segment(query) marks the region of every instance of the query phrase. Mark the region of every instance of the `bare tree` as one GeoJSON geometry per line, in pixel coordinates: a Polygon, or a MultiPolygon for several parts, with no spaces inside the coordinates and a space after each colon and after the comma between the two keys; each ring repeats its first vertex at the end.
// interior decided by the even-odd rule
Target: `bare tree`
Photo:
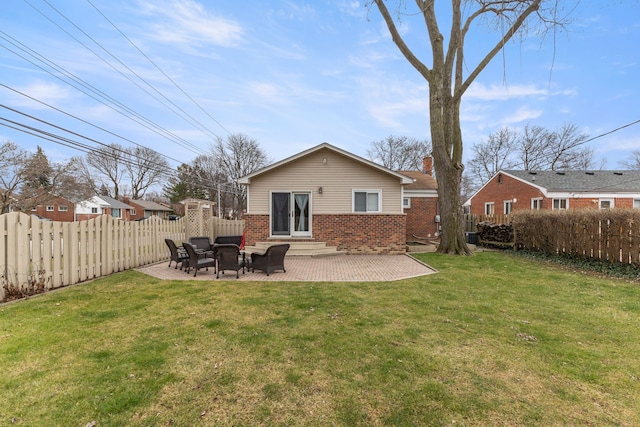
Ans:
{"type": "Polygon", "coordinates": [[[551,131],[539,126],[526,125],[521,134],[505,128],[489,135],[488,141],[473,145],[474,156],[470,161],[467,169],[469,177],[478,183],[484,183],[501,169],[546,170],[562,169],[571,170],[582,170],[593,169],[595,152],[592,148],[582,146],[589,136],[579,131],[577,126],[568,122],[555,131],[551,131]]]}
{"type": "MultiPolygon", "coordinates": [[[[471,254],[464,240],[462,208],[459,197],[462,175],[464,167],[462,163],[463,145],[460,121],[460,108],[462,97],[471,84],[493,59],[516,34],[526,36],[529,24],[540,23],[543,31],[558,24],[556,20],[558,0],[453,0],[446,16],[438,18],[436,14],[435,0],[415,0],[418,14],[422,15],[431,49],[430,56],[431,66],[426,65],[405,42],[384,0],[368,0],[367,5],[376,5],[390,32],[393,41],[403,55],[429,84],[429,106],[431,139],[433,146],[434,166],[438,180],[438,192],[441,209],[442,231],[438,252],[454,254],[471,254]],[[489,24],[500,31],[492,48],[474,65],[465,58],[465,43],[473,24],[489,24]],[[451,22],[447,40],[441,31],[439,22],[451,22]]],[[[404,0],[399,0],[398,21],[404,14],[404,0]]]]}
{"type": "Polygon", "coordinates": [[[163,178],[169,175],[170,171],[169,165],[162,155],[150,148],[141,146],[127,148],[115,143],[94,150],[86,155],[86,162],[83,169],[85,175],[95,180],[95,193],[105,195],[117,199],[126,196],[136,199],[141,199],[149,189],[156,185],[162,185],[163,178]]]}
{"type": "Polygon", "coordinates": [[[370,160],[380,164],[391,170],[399,171],[422,170],[424,157],[431,155],[431,143],[426,140],[420,140],[403,136],[397,136],[390,135],[385,140],[375,141],[371,144],[371,148],[367,150],[367,155],[370,160]]]}
{"type": "Polygon", "coordinates": [[[515,131],[505,127],[494,133],[490,134],[486,142],[475,144],[471,147],[474,154],[472,159],[469,163],[469,174],[481,183],[488,181],[499,169],[509,169],[515,166],[515,161],[512,156],[515,152],[517,148],[517,135],[515,131]]]}
{"type": "Polygon", "coordinates": [[[219,189],[229,194],[233,195],[234,201],[233,211],[235,217],[240,217],[243,210],[246,210],[246,188],[238,184],[237,180],[267,165],[269,160],[266,154],[259,146],[258,142],[243,134],[232,134],[227,137],[226,141],[221,138],[218,139],[216,144],[212,149],[213,154],[217,162],[220,173],[228,180],[224,183],[219,183],[219,189]]]}
{"type": "Polygon", "coordinates": [[[522,134],[518,137],[517,141],[518,147],[517,151],[521,168],[525,170],[539,170],[546,169],[546,161],[547,155],[546,150],[550,137],[550,132],[546,129],[540,126],[532,126],[527,124],[524,129],[522,134]]]}
{"type": "Polygon", "coordinates": [[[628,170],[640,170],[640,149],[636,149],[631,152],[631,158],[620,162],[620,165],[624,168],[628,170]]]}
{"type": "Polygon", "coordinates": [[[124,148],[120,145],[115,143],[94,150],[86,154],[86,161],[90,168],[84,168],[86,174],[92,177],[96,184],[96,193],[102,194],[117,199],[121,196],[121,189],[122,181],[127,171],[127,167],[126,163],[128,155],[124,148]]]}
{"type": "Polygon", "coordinates": [[[130,181],[131,189],[131,198],[135,200],[143,198],[148,189],[159,182],[169,171],[169,164],[158,152],[146,147],[137,146],[127,150],[127,159],[125,166],[130,181]]]}
{"type": "Polygon", "coordinates": [[[589,150],[585,151],[581,147],[588,138],[587,134],[581,132],[575,124],[571,123],[565,123],[557,130],[551,134],[547,150],[549,170],[566,169],[570,170],[577,169],[581,169],[585,162],[585,158],[589,153],[593,154],[593,151],[589,152],[589,150]]]}

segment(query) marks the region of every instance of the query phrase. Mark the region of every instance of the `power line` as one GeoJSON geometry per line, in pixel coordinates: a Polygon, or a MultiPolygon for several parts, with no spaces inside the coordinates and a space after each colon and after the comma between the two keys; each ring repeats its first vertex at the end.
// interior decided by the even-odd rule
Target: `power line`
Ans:
{"type": "Polygon", "coordinates": [[[49,60],[44,57],[0,30],[0,38],[10,43],[23,52],[42,62],[66,77],[84,87],[97,95],[94,95],[74,85],[47,69],[1,43],[0,46],[55,78],[83,93],[87,96],[104,105],[119,114],[127,118],[161,136],[197,154],[204,153],[201,149],[157,124],[151,120],[141,115],[120,102],[81,79],[54,62],[49,60]],[[115,105],[111,105],[100,98],[100,97],[105,99],[115,105]]]}
{"type": "MultiPolygon", "coordinates": [[[[198,127],[184,117],[177,113],[163,101],[152,94],[147,90],[108,61],[102,57],[88,46],[70,33],[60,25],[53,20],[43,12],[26,0],[22,0],[26,3],[42,16],[75,41],[111,68],[148,95],[170,111],[196,127],[198,127]]],[[[46,58],[42,55],[38,54],[39,57],[44,58],[44,60],[41,59],[42,62],[48,62],[55,65],[58,67],[58,71],[63,70],[69,75],[73,76],[75,80],[84,83],[84,87],[90,87],[93,92],[100,93],[102,97],[106,98],[128,112],[128,113],[140,118],[145,121],[154,125],[165,132],[177,138],[177,136],[159,126],[130,108],[119,102],[93,86],[85,82],[81,79],[46,58]]],[[[155,90],[151,85],[139,76],[113,55],[87,34],[83,32],[86,36],[99,46],[106,52],[113,57],[132,73],[137,76],[137,77],[155,90]]],[[[89,96],[95,99],[82,90],[61,79],[65,83],[71,86],[89,96]]],[[[199,148],[185,140],[184,144],[191,145],[194,150],[199,150],[199,148]]],[[[53,9],[70,22],[71,21],[51,6],[53,9]]],[[[17,41],[16,42],[25,47],[25,45],[17,41]]],[[[27,48],[31,51],[37,53],[33,49],[27,48]]],[[[9,36],[12,40],[16,40],[13,37],[9,36]]],[[[79,27],[75,27],[82,31],[79,27]]],[[[34,65],[31,61],[27,61],[34,65]]],[[[17,44],[11,43],[15,46],[17,44]]],[[[6,33],[2,32],[2,33],[6,35],[6,33]]],[[[217,137],[214,133],[213,135],[217,137]]]]}
{"type": "MultiPolygon", "coordinates": [[[[0,125],[24,133],[67,147],[87,153],[97,152],[93,147],[74,140],[21,123],[8,119],[4,117],[0,117],[0,125]]],[[[210,191],[217,195],[218,191],[227,193],[238,194],[235,190],[223,190],[219,188],[217,183],[212,183],[196,175],[188,176],[182,175],[174,170],[168,168],[156,169],[150,168],[151,171],[157,172],[170,179],[173,178],[178,179],[187,184],[206,191],[210,191]]],[[[119,160],[126,164],[134,165],[132,161],[125,158],[119,160]]],[[[226,184],[220,184],[221,186],[226,184]]]]}
{"type": "Polygon", "coordinates": [[[591,138],[583,142],[584,143],[590,142],[594,140],[605,136],[614,133],[623,129],[639,123],[640,123],[640,119],[635,121],[621,126],[617,128],[591,138]]]}
{"type": "MultiPolygon", "coordinates": [[[[52,142],[63,146],[81,151],[88,154],[93,153],[105,154],[104,152],[89,145],[63,136],[3,117],[0,117],[0,125],[52,142]]],[[[215,183],[215,181],[210,182],[197,175],[187,176],[165,166],[154,162],[154,167],[148,169],[163,175],[168,178],[174,178],[191,185],[196,186],[201,189],[211,191],[217,194],[218,191],[222,191],[220,187],[225,186],[229,187],[228,183],[215,183]]],[[[83,139],[96,143],[105,147],[112,147],[104,143],[53,124],[28,114],[0,104],[0,107],[53,127],[83,139]]],[[[119,149],[115,150],[126,155],[118,160],[131,166],[135,166],[134,161],[126,156],[130,156],[136,158],[135,154],[119,149]]],[[[227,193],[238,194],[232,186],[232,190],[223,190],[227,193]]]]}
{"type": "MultiPolygon", "coordinates": [[[[144,147],[143,146],[128,138],[122,136],[85,120],[74,115],[49,104],[28,95],[16,89],[10,87],[0,82],[0,86],[5,87],[5,88],[43,105],[56,111],[73,118],[79,121],[102,131],[109,134],[140,147],[144,147]]],[[[154,150],[158,154],[179,164],[184,163],[179,160],[169,156],[165,155],[154,150]]]]}
{"type": "MultiPolygon", "coordinates": [[[[94,43],[101,49],[152,90],[168,102],[184,115],[179,114],[123,73],[83,43],[45,15],[43,16],[84,47],[128,80],[171,111],[202,131],[207,133],[215,139],[220,137],[204,125],[162,93],[146,80],[132,69],[80,27],[59,10],[50,4],[48,0],[42,0],[59,15],[94,43]],[[190,120],[185,119],[186,115],[190,120]]],[[[42,14],[43,13],[33,6],[27,0],[23,0],[28,4],[42,14]]]]}
{"type": "Polygon", "coordinates": [[[91,0],[86,1],[97,10],[104,18],[108,22],[141,54],[159,71],[177,88],[190,100],[204,113],[230,135],[232,133],[224,127],[221,123],[212,116],[193,98],[179,85],[166,73],[147,55],[125,34],[99,9],[91,2],[91,0]]]}

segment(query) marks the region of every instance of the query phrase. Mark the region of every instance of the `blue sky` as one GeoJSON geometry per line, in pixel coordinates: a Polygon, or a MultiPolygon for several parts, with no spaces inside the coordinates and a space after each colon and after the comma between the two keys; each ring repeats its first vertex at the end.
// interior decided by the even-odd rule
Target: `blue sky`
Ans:
{"type": "MultiPolygon", "coordinates": [[[[243,133],[256,140],[272,160],[279,160],[325,141],[363,157],[372,142],[394,134],[429,140],[427,84],[393,45],[377,9],[367,10],[362,1],[338,0],[291,1],[221,0],[12,0],[4,2],[0,23],[0,104],[101,142],[132,145],[131,141],[153,148],[167,157],[173,167],[207,151],[217,135],[224,138],[230,133],[243,133]],[[81,79],[85,93],[103,93],[128,110],[124,115],[65,83],[66,79],[51,64],[81,79]],[[82,120],[77,120],[16,93],[17,90],[82,120]],[[131,120],[132,114],[138,114],[156,133],[131,120]],[[47,61],[47,65],[27,55],[25,50],[47,61]]],[[[542,41],[535,38],[511,43],[478,78],[463,99],[461,118],[467,158],[473,145],[505,125],[519,130],[528,123],[554,129],[570,121],[594,137],[640,119],[640,2],[582,0],[571,16],[573,20],[567,31],[542,41]]],[[[640,123],[589,143],[596,151],[596,162],[612,170],[635,149],[640,149],[640,123]]],[[[11,140],[32,151],[39,144],[51,160],[62,160],[84,153],[0,125],[0,141],[11,140]]],[[[409,2],[401,30],[415,51],[429,64],[425,27],[419,16],[411,16],[413,2],[409,2]]],[[[475,66],[477,50],[492,44],[496,34],[480,26],[468,41],[467,64],[475,66]]],[[[1,107],[0,117],[59,134],[63,132],[1,107]]],[[[94,147],[98,144],[64,134],[94,147]]]]}

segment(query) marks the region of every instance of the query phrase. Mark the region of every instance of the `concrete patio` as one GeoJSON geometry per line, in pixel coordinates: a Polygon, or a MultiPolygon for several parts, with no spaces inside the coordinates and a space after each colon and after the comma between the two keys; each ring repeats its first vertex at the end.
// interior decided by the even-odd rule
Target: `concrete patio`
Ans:
{"type": "MultiPolygon", "coordinates": [[[[286,272],[277,271],[268,276],[261,271],[240,273],[239,280],[235,276],[235,271],[229,271],[220,276],[220,280],[261,281],[317,281],[350,282],[392,281],[428,275],[437,271],[408,255],[337,255],[323,257],[289,256],[285,258],[286,272]]],[[[168,260],[160,263],[137,268],[138,271],[163,280],[216,280],[213,268],[199,270],[195,279],[192,274],[174,268],[175,262],[168,268],[168,260]]]]}

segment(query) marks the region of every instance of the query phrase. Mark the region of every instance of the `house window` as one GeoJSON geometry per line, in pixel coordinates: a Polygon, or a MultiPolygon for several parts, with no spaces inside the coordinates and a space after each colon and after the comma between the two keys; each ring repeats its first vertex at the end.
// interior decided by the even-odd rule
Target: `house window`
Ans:
{"type": "Polygon", "coordinates": [[[492,202],[487,202],[489,203],[485,203],[485,211],[484,209],[485,215],[494,215],[494,203],[492,202]]]}
{"type": "Polygon", "coordinates": [[[411,198],[406,197],[404,198],[403,199],[403,208],[410,208],[411,206],[411,198]]]}
{"type": "Polygon", "coordinates": [[[553,199],[553,209],[556,210],[564,210],[568,209],[568,199],[553,199]]]}
{"type": "Polygon", "coordinates": [[[599,205],[600,209],[609,209],[614,207],[614,199],[599,199],[599,205]]]}
{"type": "Polygon", "coordinates": [[[49,212],[53,212],[54,210],[54,206],[46,206],[46,211],[49,212]]]}
{"type": "Polygon", "coordinates": [[[37,207],[33,207],[31,210],[32,212],[36,212],[37,211],[37,207]]]}
{"type": "Polygon", "coordinates": [[[504,214],[507,215],[511,213],[512,211],[512,207],[513,201],[511,200],[506,200],[508,201],[504,201],[504,214]]]}
{"type": "Polygon", "coordinates": [[[136,214],[136,213],[135,209],[131,209],[130,214],[130,215],[135,216],[136,214]]]}
{"type": "Polygon", "coordinates": [[[68,210],[68,206],[64,205],[60,205],[59,207],[58,205],[58,211],[63,212],[67,212],[68,210]]]}
{"type": "Polygon", "coordinates": [[[92,207],[91,209],[91,213],[93,214],[97,214],[98,212],[98,208],[96,207],[92,207]]]}
{"type": "Polygon", "coordinates": [[[541,210],[542,208],[542,198],[533,198],[535,199],[531,199],[531,209],[534,210],[541,210]]]}
{"type": "Polygon", "coordinates": [[[640,199],[634,199],[633,202],[633,208],[640,208],[640,199]]]}
{"type": "Polygon", "coordinates": [[[354,190],[353,195],[353,212],[379,212],[381,211],[380,207],[381,191],[379,190],[354,190]]]}
{"type": "Polygon", "coordinates": [[[112,208],[111,211],[111,215],[113,218],[117,218],[117,219],[121,218],[121,209],[117,208],[112,208]]]}

